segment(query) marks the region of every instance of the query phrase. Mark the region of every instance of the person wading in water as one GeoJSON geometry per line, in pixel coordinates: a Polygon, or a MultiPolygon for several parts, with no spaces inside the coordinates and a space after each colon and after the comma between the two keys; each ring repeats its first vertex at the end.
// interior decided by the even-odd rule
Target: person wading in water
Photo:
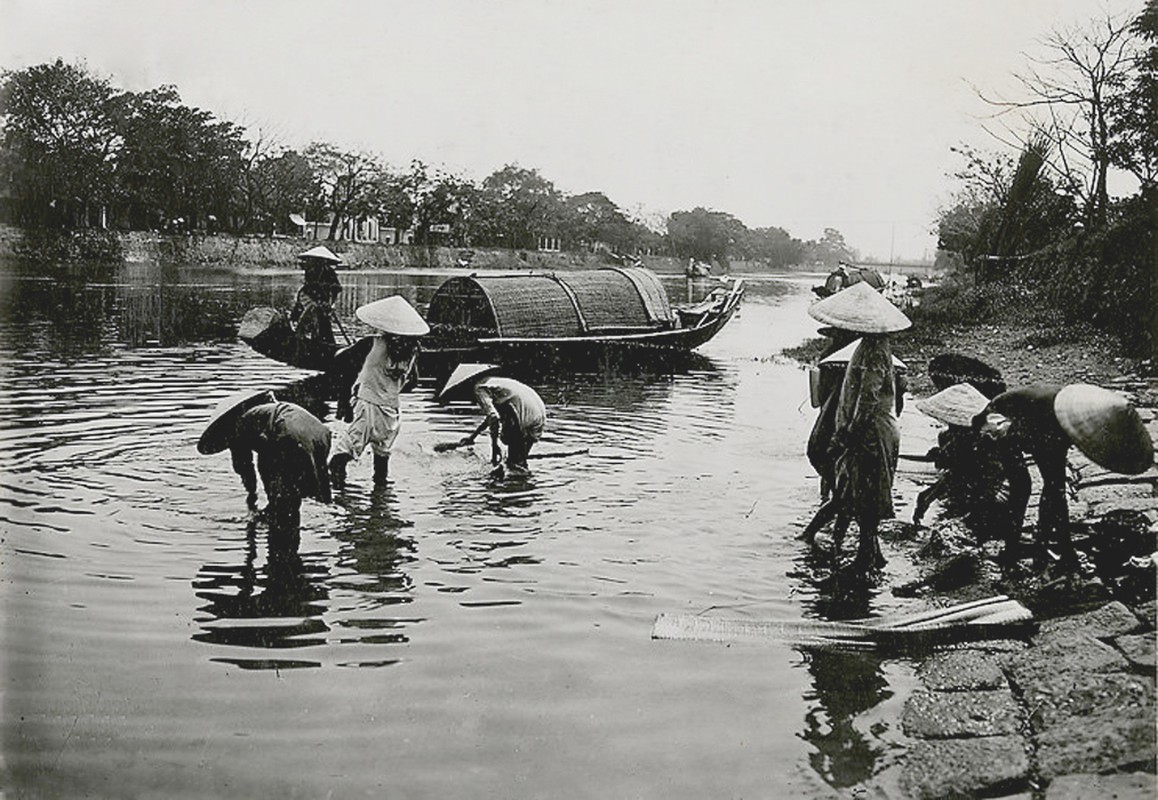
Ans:
{"type": "Polygon", "coordinates": [[[384,485],[388,477],[390,452],[400,430],[400,394],[417,384],[416,360],[420,337],[429,332],[429,326],[405,298],[395,295],[359,307],[355,313],[360,320],[382,332],[375,336],[352,388],[352,422],[337,434],[329,466],[331,479],[337,488],[345,486],[347,464],[360,456],[368,444],[374,448],[374,485],[384,485]]]}
{"type": "Polygon", "coordinates": [[[230,450],[233,470],[240,476],[247,493],[247,504],[251,511],[257,511],[257,474],[259,474],[268,500],[266,512],[269,520],[271,539],[296,547],[300,531],[300,506],[303,497],[312,497],[324,503],[331,502],[331,487],[325,464],[331,441],[330,430],[306,409],[292,403],[279,402],[270,391],[248,391],[229,397],[218,405],[200,438],[197,447],[200,453],[208,455],[230,450]],[[252,458],[257,453],[257,473],[252,458]]]}
{"type": "Polygon", "coordinates": [[[863,281],[818,302],[809,308],[809,314],[823,324],[864,334],[849,361],[840,391],[830,449],[833,466],[833,498],[822,506],[805,530],[809,537],[832,517],[838,517],[834,536],[834,557],[838,558],[843,532],[842,521],[851,518],[857,522],[859,538],[857,552],[849,570],[866,577],[885,563],[877,535],[880,520],[894,517],[892,490],[899,450],[899,430],[894,413],[896,405],[896,377],[888,334],[909,328],[912,323],[904,314],[867,283],[863,281]]]}

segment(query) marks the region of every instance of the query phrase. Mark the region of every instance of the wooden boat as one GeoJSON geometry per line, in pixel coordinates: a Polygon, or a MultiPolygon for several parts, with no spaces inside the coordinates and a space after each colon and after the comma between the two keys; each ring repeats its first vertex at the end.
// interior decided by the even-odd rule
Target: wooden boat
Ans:
{"type": "MultiPolygon", "coordinates": [[[[547,370],[553,365],[571,366],[612,355],[622,358],[661,359],[670,354],[686,354],[713,338],[736,313],[745,291],[741,279],[729,279],[698,304],[673,308],[657,275],[640,267],[615,267],[595,270],[545,274],[521,273],[451,277],[433,295],[426,317],[433,330],[424,340],[419,367],[427,375],[443,375],[460,362],[473,361],[528,365],[547,370]]],[[[348,348],[326,343],[298,343],[286,317],[274,308],[252,309],[242,321],[238,336],[263,355],[306,369],[328,371],[363,352],[359,342],[348,348]]]]}

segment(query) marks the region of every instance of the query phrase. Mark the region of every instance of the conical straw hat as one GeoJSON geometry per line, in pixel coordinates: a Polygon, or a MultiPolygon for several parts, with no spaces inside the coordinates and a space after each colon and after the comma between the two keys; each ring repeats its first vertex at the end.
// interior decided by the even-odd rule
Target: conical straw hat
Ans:
{"type": "Polygon", "coordinates": [[[904,330],[911,326],[911,321],[897,308],[866,282],[862,281],[815,303],[808,309],[808,313],[815,319],[825,324],[842,329],[872,334],[890,333],[904,330]]]}
{"type": "MultiPolygon", "coordinates": [[[[829,366],[842,366],[847,364],[851,359],[852,355],[860,341],[859,338],[848,345],[842,348],[820,360],[819,364],[829,366]]],[[[892,360],[894,368],[902,370],[907,370],[907,364],[893,355],[892,360]]]]}
{"type": "Polygon", "coordinates": [[[1110,471],[1126,474],[1139,474],[1154,465],[1154,452],[1152,440],[1136,410],[1121,396],[1103,388],[1087,384],[1071,384],[1059,391],[1054,402],[1054,410],[1058,421],[1077,447],[1096,464],[1110,471]]]}
{"type": "Polygon", "coordinates": [[[487,372],[499,369],[497,365],[481,363],[464,363],[458,365],[451,374],[439,395],[440,399],[455,388],[487,372]]]}
{"type": "Polygon", "coordinates": [[[200,453],[206,455],[221,452],[229,446],[228,438],[233,426],[237,420],[246,410],[261,404],[275,401],[273,394],[267,390],[257,390],[249,389],[231,395],[223,400],[217,405],[198,442],[197,448],[200,453]]]}
{"type": "Polygon", "coordinates": [[[406,299],[398,294],[358,307],[355,312],[358,319],[382,332],[403,336],[421,336],[427,334],[431,328],[406,299]]]}
{"type": "Polygon", "coordinates": [[[949,387],[931,396],[916,403],[919,410],[936,420],[952,425],[970,427],[974,417],[988,406],[989,399],[972,385],[967,383],[960,383],[949,387]]]}
{"type": "Polygon", "coordinates": [[[341,263],[341,258],[335,254],[325,246],[317,246],[298,255],[298,259],[317,259],[327,261],[333,263],[341,263]]]}

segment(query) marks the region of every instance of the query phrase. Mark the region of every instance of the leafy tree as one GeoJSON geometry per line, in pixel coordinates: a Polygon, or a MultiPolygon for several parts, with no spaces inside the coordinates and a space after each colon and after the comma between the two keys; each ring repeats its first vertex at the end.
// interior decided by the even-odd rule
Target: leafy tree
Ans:
{"type": "Polygon", "coordinates": [[[420,160],[413,160],[408,172],[397,174],[383,171],[376,188],[378,205],[385,220],[391,225],[401,230],[414,230],[414,244],[425,245],[443,243],[466,244],[468,222],[473,208],[476,191],[473,183],[438,169],[432,169],[420,160]],[[430,230],[436,225],[450,225],[450,234],[430,230]]]}
{"type": "Polygon", "coordinates": [[[274,155],[268,154],[258,158],[248,173],[248,189],[251,207],[250,221],[257,229],[271,233],[286,229],[291,213],[306,213],[313,197],[316,181],[308,160],[300,153],[292,149],[274,155]]]}
{"type": "Polygon", "coordinates": [[[987,157],[969,148],[957,149],[967,160],[966,166],[954,175],[963,183],[952,205],[939,213],[938,226],[939,249],[960,254],[964,263],[974,266],[1010,263],[1010,259],[1021,258],[1053,246],[1073,235],[1076,210],[1070,197],[1056,186],[1044,172],[1050,146],[1044,135],[1030,139],[1015,165],[1008,155],[998,154],[987,157]]]}
{"type": "Polygon", "coordinates": [[[476,213],[471,223],[472,240],[481,245],[496,245],[514,248],[535,249],[540,236],[557,235],[562,217],[562,197],[552,182],[542,177],[537,170],[508,165],[484,179],[477,197],[476,213]]]}
{"type": "Polygon", "coordinates": [[[563,205],[563,218],[561,229],[565,249],[590,248],[598,244],[608,245],[615,252],[626,252],[631,250],[638,239],[638,232],[622,210],[603,193],[593,191],[567,197],[563,205]]]}
{"type": "Polygon", "coordinates": [[[315,142],[307,147],[303,154],[309,163],[315,179],[315,194],[314,211],[330,215],[331,223],[327,239],[332,241],[341,237],[345,222],[350,219],[363,219],[377,211],[376,187],[380,184],[383,168],[376,157],[366,153],[341,150],[329,143],[315,142]]]}
{"type": "Polygon", "coordinates": [[[744,236],[747,230],[741,221],[728,213],[697,207],[690,211],[675,211],[669,217],[666,225],[674,254],[683,258],[691,257],[699,261],[710,262],[714,260],[726,262],[736,242],[744,236]]]}
{"type": "Polygon", "coordinates": [[[69,65],[57,58],[56,62],[3,73],[0,83],[0,117],[3,123],[3,167],[14,196],[20,200],[20,220],[31,226],[88,226],[93,205],[109,202],[113,193],[116,162],[123,140],[114,120],[118,94],[107,81],[93,76],[83,66],[69,65]]]}
{"type": "Polygon", "coordinates": [[[144,92],[124,94],[120,101],[118,125],[124,140],[118,171],[120,194],[135,227],[165,226],[181,219],[180,228],[191,229],[202,227],[213,217],[223,223],[231,220],[243,206],[242,189],[237,179],[244,171],[246,145],[241,128],[231,123],[219,121],[209,112],[183,105],[175,87],[164,86],[144,92]]]}
{"type": "Polygon", "coordinates": [[[1158,178],[1158,0],[1149,0],[1144,9],[1130,25],[1130,30],[1145,46],[1135,62],[1136,69],[1124,92],[1114,95],[1108,102],[1111,141],[1110,156],[1113,164],[1134,174],[1145,188],[1153,188],[1158,178]]]}
{"type": "Polygon", "coordinates": [[[842,233],[838,230],[830,227],[826,227],[820,240],[805,242],[804,247],[804,260],[815,263],[821,263],[829,267],[834,267],[841,261],[855,261],[857,257],[856,251],[847,245],[842,233]]]}
{"type": "Polygon", "coordinates": [[[794,238],[784,229],[776,227],[749,229],[739,245],[739,252],[746,259],[762,262],[768,268],[784,268],[798,264],[804,260],[805,250],[803,242],[794,238]]]}

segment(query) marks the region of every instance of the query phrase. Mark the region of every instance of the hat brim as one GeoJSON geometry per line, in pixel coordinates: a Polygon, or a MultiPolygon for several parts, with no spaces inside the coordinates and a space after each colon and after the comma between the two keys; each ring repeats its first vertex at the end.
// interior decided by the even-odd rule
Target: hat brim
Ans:
{"type": "Polygon", "coordinates": [[[342,259],[327,248],[323,246],[319,246],[299,254],[298,255],[299,260],[313,259],[327,262],[333,264],[341,263],[342,259]]]}
{"type": "Polygon", "coordinates": [[[868,334],[882,334],[898,332],[911,327],[911,322],[906,315],[866,282],[861,281],[813,304],[808,310],[809,315],[823,324],[845,330],[868,334]]]}
{"type": "Polygon", "coordinates": [[[356,317],[366,324],[384,333],[402,336],[423,336],[430,332],[430,327],[417,311],[399,294],[358,307],[355,312],[356,317]]]}
{"type": "Polygon", "coordinates": [[[916,403],[918,409],[928,416],[946,424],[962,427],[970,427],[975,417],[988,406],[988,398],[969,383],[960,383],[939,392],[916,403]]]}
{"type": "Polygon", "coordinates": [[[218,453],[228,448],[230,435],[239,417],[247,410],[257,405],[275,400],[272,393],[264,390],[248,390],[231,395],[217,405],[198,441],[197,447],[199,454],[208,455],[218,453]]]}
{"type": "Polygon", "coordinates": [[[446,383],[438,395],[438,399],[444,399],[455,390],[484,376],[499,369],[499,365],[479,363],[465,363],[457,365],[448,378],[446,383]]]}
{"type": "Polygon", "coordinates": [[[1154,449],[1151,437],[1136,410],[1121,396],[1109,390],[1088,384],[1072,384],[1062,388],[1054,399],[1054,412],[1059,423],[1076,446],[1094,463],[1115,473],[1134,475],[1142,473],[1154,466],[1154,449]]]}

